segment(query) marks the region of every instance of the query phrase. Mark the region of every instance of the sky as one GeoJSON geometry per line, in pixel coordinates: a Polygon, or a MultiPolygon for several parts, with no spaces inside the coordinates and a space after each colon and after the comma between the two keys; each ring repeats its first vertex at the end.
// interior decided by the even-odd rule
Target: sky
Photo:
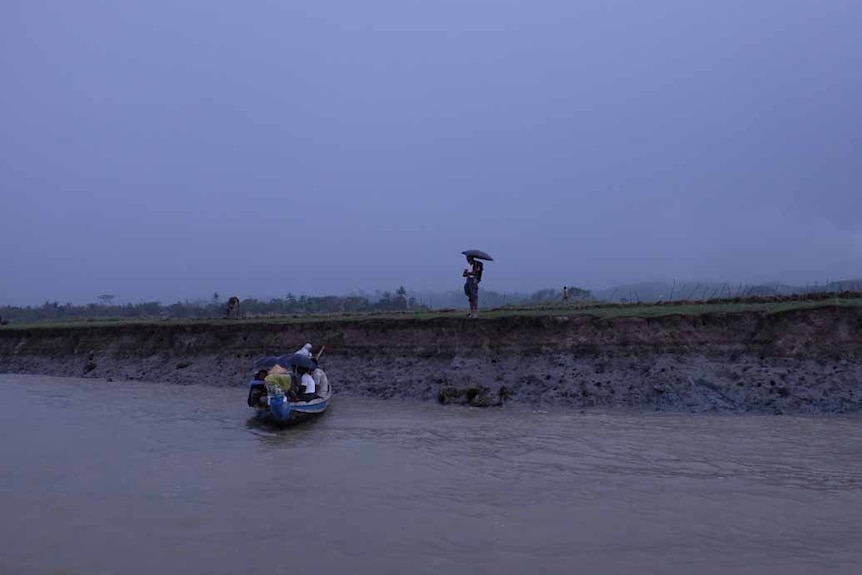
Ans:
{"type": "Polygon", "coordinates": [[[462,287],[463,249],[483,249],[496,259],[485,266],[483,289],[520,292],[570,284],[595,289],[636,281],[816,282],[862,277],[862,6],[859,0],[334,0],[149,0],[145,3],[104,0],[5,0],[0,12],[0,305],[38,305],[46,301],[87,303],[106,293],[123,302],[176,301],[221,295],[260,298],[397,289],[445,291],[462,287]]]}

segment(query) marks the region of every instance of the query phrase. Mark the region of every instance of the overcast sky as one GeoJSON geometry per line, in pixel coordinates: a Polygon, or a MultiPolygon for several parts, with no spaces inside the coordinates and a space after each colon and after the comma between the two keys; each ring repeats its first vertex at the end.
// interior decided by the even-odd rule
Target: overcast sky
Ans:
{"type": "Polygon", "coordinates": [[[121,301],[174,301],[220,294],[259,297],[383,289],[460,290],[464,249],[481,248],[496,257],[485,269],[484,288],[510,292],[570,284],[594,289],[632,281],[820,282],[862,275],[862,0],[150,0],[4,0],[0,13],[0,304],[86,303],[107,292],[121,301]]]}

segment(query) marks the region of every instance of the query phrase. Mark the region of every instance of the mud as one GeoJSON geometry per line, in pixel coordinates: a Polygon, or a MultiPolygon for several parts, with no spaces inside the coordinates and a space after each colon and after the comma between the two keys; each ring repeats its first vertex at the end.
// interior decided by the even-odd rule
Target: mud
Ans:
{"type": "Polygon", "coordinates": [[[157,324],[0,330],[0,372],[23,373],[222,386],[245,387],[254,358],[290,352],[308,341],[327,347],[322,362],[339,395],[416,399],[483,406],[513,402],[581,408],[598,407],[703,412],[707,411],[781,413],[845,413],[862,411],[862,312],[858,307],[826,306],[774,313],[758,312],[606,318],[584,315],[562,316],[515,316],[476,320],[453,318],[418,319],[407,316],[385,319],[322,321],[295,324],[220,322],[181,325],[157,324]]]}

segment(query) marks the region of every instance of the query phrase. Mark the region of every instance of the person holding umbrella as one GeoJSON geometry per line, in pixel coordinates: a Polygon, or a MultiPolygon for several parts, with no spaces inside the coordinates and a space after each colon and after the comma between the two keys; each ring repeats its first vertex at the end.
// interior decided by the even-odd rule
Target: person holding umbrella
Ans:
{"type": "Polygon", "coordinates": [[[468,298],[470,309],[468,317],[474,319],[478,317],[478,290],[483,274],[483,265],[482,260],[494,261],[489,255],[479,250],[468,250],[462,253],[466,255],[467,262],[469,267],[463,271],[462,276],[466,278],[464,289],[465,294],[468,298]]]}

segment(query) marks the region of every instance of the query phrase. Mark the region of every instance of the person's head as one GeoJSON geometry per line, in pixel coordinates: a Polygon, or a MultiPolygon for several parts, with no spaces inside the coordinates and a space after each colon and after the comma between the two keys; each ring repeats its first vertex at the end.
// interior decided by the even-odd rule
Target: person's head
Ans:
{"type": "Polygon", "coordinates": [[[475,260],[474,256],[470,255],[467,255],[466,258],[468,263],[473,264],[475,260]]]}
{"type": "Polygon", "coordinates": [[[260,369],[255,375],[254,378],[261,381],[265,379],[268,375],[268,371],[264,369],[260,369]]]}
{"type": "Polygon", "coordinates": [[[311,343],[306,343],[303,347],[303,349],[309,352],[311,352],[312,348],[313,347],[311,343]]]}

